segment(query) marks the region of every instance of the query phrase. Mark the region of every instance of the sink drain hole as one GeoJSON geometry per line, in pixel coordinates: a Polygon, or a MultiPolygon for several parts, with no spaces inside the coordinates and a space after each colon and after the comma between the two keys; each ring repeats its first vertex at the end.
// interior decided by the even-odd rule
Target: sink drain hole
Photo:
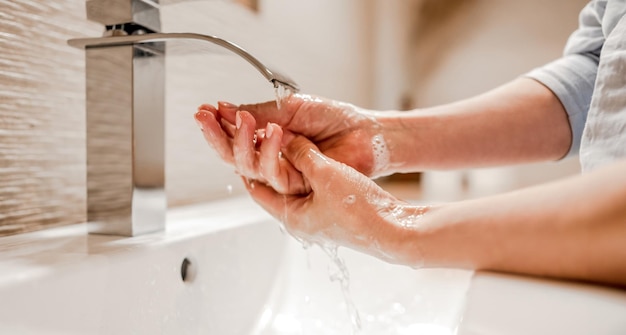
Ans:
{"type": "Polygon", "coordinates": [[[188,258],[184,258],[181,265],[181,277],[184,283],[185,282],[190,282],[194,279],[195,275],[195,273],[192,261],[188,258]]]}

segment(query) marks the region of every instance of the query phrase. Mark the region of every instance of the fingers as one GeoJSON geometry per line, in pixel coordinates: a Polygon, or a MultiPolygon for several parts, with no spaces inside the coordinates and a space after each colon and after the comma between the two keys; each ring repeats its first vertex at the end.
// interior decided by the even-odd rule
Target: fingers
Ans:
{"type": "Polygon", "coordinates": [[[227,119],[222,118],[220,121],[220,125],[221,125],[223,131],[227,134],[230,139],[234,138],[235,130],[236,128],[234,123],[231,123],[226,120],[227,119]]]}
{"type": "Polygon", "coordinates": [[[280,152],[282,146],[283,136],[283,131],[281,127],[272,123],[268,123],[265,130],[265,138],[260,148],[259,161],[259,174],[278,192],[284,194],[308,194],[311,190],[308,184],[299,171],[287,160],[281,157],[280,152]]]}
{"type": "Polygon", "coordinates": [[[287,125],[292,118],[294,113],[293,109],[289,108],[284,108],[279,112],[275,101],[267,101],[267,102],[256,104],[249,104],[241,105],[240,109],[248,111],[253,115],[257,122],[257,127],[260,128],[265,126],[268,122],[279,124],[277,125],[283,126],[287,125]]]}
{"type": "Polygon", "coordinates": [[[267,123],[264,128],[258,129],[258,123],[251,113],[241,110],[235,105],[219,101],[219,110],[210,105],[206,104],[199,107],[200,111],[196,115],[196,119],[201,127],[206,140],[214,147],[225,161],[234,165],[239,173],[247,178],[256,179],[263,183],[267,183],[278,192],[284,194],[308,194],[312,189],[302,175],[289,161],[280,156],[282,146],[296,136],[289,132],[285,137],[282,127],[273,123],[267,123]]]}
{"type": "Polygon", "coordinates": [[[203,104],[198,107],[198,111],[204,111],[209,112],[215,115],[217,119],[218,111],[213,105],[209,104],[203,104]]]}
{"type": "Polygon", "coordinates": [[[239,172],[243,175],[250,178],[258,178],[257,168],[255,136],[255,121],[251,114],[243,110],[236,113],[236,118],[235,122],[236,126],[235,135],[233,143],[233,152],[235,164],[239,172]]]}
{"type": "Polygon", "coordinates": [[[232,141],[228,135],[223,130],[219,123],[217,122],[215,114],[206,109],[198,111],[195,115],[195,118],[202,130],[203,135],[205,139],[218,153],[222,159],[228,163],[232,164],[234,163],[232,146],[232,141]]]}
{"type": "Polygon", "coordinates": [[[218,107],[219,115],[232,124],[234,124],[236,120],[236,112],[243,110],[250,112],[254,117],[257,123],[256,122],[255,128],[262,128],[269,122],[281,123],[276,121],[285,120],[289,120],[290,118],[281,115],[278,111],[275,101],[270,101],[258,104],[243,105],[239,106],[228,102],[218,101],[218,107]]]}
{"type": "Polygon", "coordinates": [[[284,194],[286,190],[284,183],[281,183],[280,176],[280,172],[279,153],[281,148],[282,130],[279,126],[271,123],[268,123],[265,130],[265,137],[260,147],[259,164],[259,174],[264,177],[274,189],[284,194]]]}
{"type": "Polygon", "coordinates": [[[232,137],[234,134],[235,125],[237,118],[237,111],[246,110],[244,111],[251,112],[246,107],[252,107],[253,111],[251,113],[256,121],[255,128],[257,129],[261,129],[270,121],[265,121],[264,115],[272,115],[276,116],[279,114],[276,110],[276,103],[273,101],[269,101],[265,103],[254,105],[244,105],[238,106],[229,102],[221,101],[217,102],[218,109],[216,113],[224,129],[224,131],[232,137]],[[256,106],[260,106],[259,110],[263,111],[259,115],[263,119],[258,119],[255,111],[257,110],[256,106]],[[271,106],[272,102],[274,105],[273,110],[271,106]]]}
{"type": "Polygon", "coordinates": [[[236,113],[239,109],[237,105],[227,102],[222,101],[218,101],[218,109],[220,116],[229,122],[229,123],[234,125],[236,120],[236,113]]]}

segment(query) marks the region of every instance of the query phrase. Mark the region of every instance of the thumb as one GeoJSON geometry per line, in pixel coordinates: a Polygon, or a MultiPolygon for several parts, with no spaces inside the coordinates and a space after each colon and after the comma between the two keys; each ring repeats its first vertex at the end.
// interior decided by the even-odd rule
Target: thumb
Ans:
{"type": "Polygon", "coordinates": [[[276,101],[271,100],[263,103],[251,104],[246,104],[239,106],[239,110],[245,110],[253,115],[257,122],[257,127],[264,127],[268,122],[275,123],[281,126],[285,126],[290,121],[291,117],[291,113],[279,112],[277,108],[276,101]]]}
{"type": "Polygon", "coordinates": [[[286,132],[286,137],[291,139],[284,145],[283,152],[284,157],[298,170],[302,173],[305,179],[308,180],[313,189],[317,183],[323,180],[319,178],[326,178],[328,169],[333,167],[334,160],[322,154],[317,146],[307,138],[301,135],[294,135],[290,132],[286,132]]]}

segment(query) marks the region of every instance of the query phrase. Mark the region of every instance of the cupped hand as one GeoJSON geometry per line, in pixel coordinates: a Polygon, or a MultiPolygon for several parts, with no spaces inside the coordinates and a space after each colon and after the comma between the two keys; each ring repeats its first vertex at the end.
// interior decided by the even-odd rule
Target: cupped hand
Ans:
{"type": "MultiPolygon", "coordinates": [[[[242,127],[252,128],[257,131],[257,145],[264,140],[263,136],[269,125],[276,125],[292,132],[303,135],[310,139],[325,155],[349,165],[365,175],[372,177],[387,173],[388,163],[388,154],[385,141],[381,134],[381,127],[374,117],[373,113],[345,103],[301,94],[295,94],[283,99],[279,110],[275,101],[269,101],[264,103],[238,106],[223,102],[218,103],[218,108],[208,105],[200,106],[196,119],[201,123],[205,131],[205,137],[227,162],[235,164],[237,158],[232,149],[239,142],[235,140],[236,127],[239,113],[242,127]]],[[[255,168],[261,165],[248,163],[249,170],[241,172],[248,177],[263,179],[255,168]]]]}
{"type": "Polygon", "coordinates": [[[411,205],[397,199],[382,189],[370,179],[353,168],[324,155],[317,146],[304,137],[291,135],[289,140],[282,149],[285,156],[309,183],[311,190],[308,194],[292,195],[284,195],[264,183],[244,178],[247,188],[253,199],[275,217],[283,222],[287,230],[296,237],[311,243],[325,244],[329,242],[348,247],[373,255],[389,262],[416,265],[421,262],[421,256],[415,247],[414,228],[428,211],[429,207],[411,205]]]}
{"type": "Polygon", "coordinates": [[[269,122],[263,129],[256,129],[256,122],[253,116],[245,111],[235,111],[235,119],[233,125],[225,118],[217,118],[221,115],[215,107],[204,104],[195,116],[205,138],[217,151],[223,160],[235,166],[239,174],[245,177],[250,178],[269,185],[277,191],[283,194],[299,194],[308,193],[310,189],[302,175],[292,166],[290,162],[282,157],[280,151],[283,140],[283,129],[275,124],[269,122]]]}

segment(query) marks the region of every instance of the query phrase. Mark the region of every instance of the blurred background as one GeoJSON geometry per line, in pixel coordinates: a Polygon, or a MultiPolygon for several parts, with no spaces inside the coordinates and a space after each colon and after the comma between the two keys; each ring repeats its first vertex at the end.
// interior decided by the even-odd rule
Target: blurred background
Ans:
{"type": "MultiPolygon", "coordinates": [[[[224,0],[187,1],[175,0],[162,7],[163,32],[192,32],[216,35],[238,44],[260,59],[294,78],[304,92],[352,103],[365,108],[385,110],[411,109],[450,102],[484,92],[560,56],[567,37],[577,27],[577,14],[587,2],[582,0],[525,1],[503,0],[224,0]]],[[[24,0],[0,1],[0,185],[0,236],[85,221],[85,104],[84,51],[66,46],[69,38],[102,36],[102,27],[85,19],[85,1],[61,0],[51,2],[24,0]]],[[[214,200],[243,193],[238,176],[206,145],[192,117],[198,105],[225,100],[240,104],[274,99],[274,90],[246,61],[226,52],[214,50],[190,56],[167,57],[166,178],[169,205],[174,206],[214,200]]],[[[502,168],[395,175],[378,181],[404,199],[446,201],[501,192],[576,173],[578,168],[577,158],[559,162],[502,168]]]]}

